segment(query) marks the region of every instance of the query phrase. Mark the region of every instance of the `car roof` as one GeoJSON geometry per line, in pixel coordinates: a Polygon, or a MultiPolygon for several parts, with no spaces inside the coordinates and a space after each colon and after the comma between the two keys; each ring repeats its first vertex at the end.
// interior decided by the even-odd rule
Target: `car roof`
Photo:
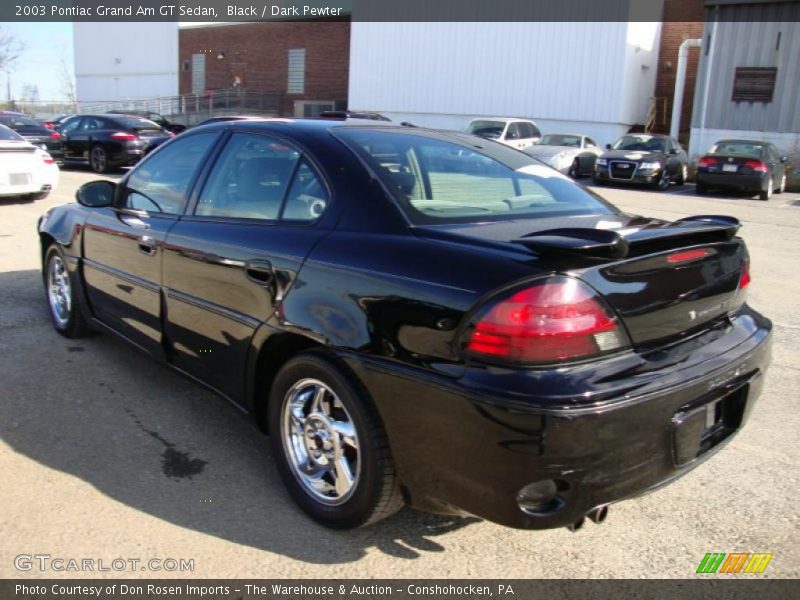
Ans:
{"type": "Polygon", "coordinates": [[[238,129],[269,128],[275,125],[290,126],[301,131],[322,131],[342,127],[360,127],[378,129],[406,130],[423,129],[423,128],[410,127],[388,121],[383,121],[368,119],[346,119],[348,120],[301,118],[266,118],[243,119],[213,123],[202,126],[206,128],[231,128],[238,129]]]}
{"type": "Polygon", "coordinates": [[[470,122],[486,120],[506,122],[506,123],[511,122],[522,121],[534,123],[536,122],[533,119],[525,117],[496,117],[489,116],[485,117],[477,117],[469,120],[470,122]]]}
{"type": "Polygon", "coordinates": [[[740,139],[722,139],[715,142],[711,145],[715,145],[723,143],[735,143],[739,144],[762,145],[767,145],[771,143],[762,140],[740,139]]]}

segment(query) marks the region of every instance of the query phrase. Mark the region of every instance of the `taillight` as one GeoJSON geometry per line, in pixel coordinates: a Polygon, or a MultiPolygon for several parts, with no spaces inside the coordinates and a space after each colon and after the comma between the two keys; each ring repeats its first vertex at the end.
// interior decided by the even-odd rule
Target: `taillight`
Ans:
{"type": "Polygon", "coordinates": [[[42,156],[43,162],[46,164],[54,164],[54,159],[48,154],[43,152],[42,156]]]}
{"type": "Polygon", "coordinates": [[[60,133],[54,131],[50,133],[50,139],[55,140],[59,140],[61,137],[60,133]]]}
{"type": "Polygon", "coordinates": [[[138,136],[134,134],[127,132],[123,132],[115,132],[110,135],[111,138],[118,141],[130,141],[137,140],[138,136]]]}
{"type": "Polygon", "coordinates": [[[701,158],[700,158],[698,162],[698,167],[707,167],[715,165],[717,163],[716,159],[715,159],[711,157],[705,156],[701,158]]]}
{"type": "Polygon", "coordinates": [[[556,277],[511,293],[488,303],[477,312],[464,337],[464,352],[470,356],[517,362],[542,363],[585,358],[621,349],[629,345],[627,338],[617,319],[592,288],[578,280],[565,277],[556,277]]]}
{"type": "Polygon", "coordinates": [[[740,277],[739,288],[740,290],[745,288],[751,283],[750,266],[749,259],[745,259],[743,263],[742,272],[740,277]]]}
{"type": "Polygon", "coordinates": [[[744,167],[750,168],[754,171],[759,172],[767,172],[767,166],[764,162],[756,160],[749,160],[744,163],[744,167]]]}

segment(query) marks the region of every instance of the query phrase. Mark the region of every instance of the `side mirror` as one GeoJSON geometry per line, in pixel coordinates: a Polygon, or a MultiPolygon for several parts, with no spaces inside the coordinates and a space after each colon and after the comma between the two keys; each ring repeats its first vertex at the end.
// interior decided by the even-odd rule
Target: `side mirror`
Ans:
{"type": "Polygon", "coordinates": [[[788,156],[782,156],[781,155],[780,162],[784,163],[788,162],[789,158],[788,156]]]}
{"type": "Polygon", "coordinates": [[[605,146],[605,147],[607,150],[611,150],[611,144],[609,143],[608,142],[605,146]]]}
{"type": "Polygon", "coordinates": [[[106,180],[96,180],[83,185],[76,191],[76,199],[78,203],[84,206],[94,208],[107,207],[112,205],[114,196],[116,189],[116,183],[106,180]]]}

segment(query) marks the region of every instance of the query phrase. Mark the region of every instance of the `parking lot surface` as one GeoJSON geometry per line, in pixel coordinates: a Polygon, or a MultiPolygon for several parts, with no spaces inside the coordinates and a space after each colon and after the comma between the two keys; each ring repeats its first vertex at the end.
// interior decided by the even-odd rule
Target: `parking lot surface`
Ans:
{"type": "Polygon", "coordinates": [[[36,220],[47,207],[72,200],[79,184],[97,178],[85,170],[64,170],[56,193],[33,204],[0,200],[0,558],[0,577],[45,577],[75,576],[284,578],[407,577],[434,578],[691,577],[706,552],[769,552],[775,555],[762,577],[800,576],[799,508],[800,346],[800,195],[787,193],[766,202],[723,196],[695,197],[691,185],[660,193],[637,189],[596,188],[600,194],[629,212],[670,219],[695,214],[729,214],[739,218],[752,255],[750,303],[775,321],[773,361],[763,393],[746,427],[721,453],[673,485],[652,494],[612,506],[607,521],[572,533],[565,529],[537,532],[512,530],[472,518],[431,516],[408,509],[374,527],[350,532],[327,531],[302,515],[287,496],[271,460],[266,438],[232,405],[160,366],[108,334],[72,341],[57,335],[50,326],[41,282],[36,220]],[[14,557],[35,554],[95,561],[95,571],[19,571],[14,557]],[[133,570],[96,572],[99,559],[107,565],[116,559],[193,559],[194,571],[152,571],[142,562],[133,570]]]}

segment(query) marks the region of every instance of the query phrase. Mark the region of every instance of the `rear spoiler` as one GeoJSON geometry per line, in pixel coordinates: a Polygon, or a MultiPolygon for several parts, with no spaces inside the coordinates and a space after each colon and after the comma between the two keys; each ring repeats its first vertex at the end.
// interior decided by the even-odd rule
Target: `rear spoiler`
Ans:
{"type": "Polygon", "coordinates": [[[692,245],[728,241],[736,234],[741,225],[736,218],[719,215],[698,215],[680,219],[669,224],[643,228],[624,235],[612,230],[585,228],[562,228],[546,230],[529,234],[513,241],[539,253],[550,254],[576,254],[590,258],[605,259],[620,259],[628,257],[634,250],[636,254],[656,252],[673,248],[677,245],[692,245]]]}

